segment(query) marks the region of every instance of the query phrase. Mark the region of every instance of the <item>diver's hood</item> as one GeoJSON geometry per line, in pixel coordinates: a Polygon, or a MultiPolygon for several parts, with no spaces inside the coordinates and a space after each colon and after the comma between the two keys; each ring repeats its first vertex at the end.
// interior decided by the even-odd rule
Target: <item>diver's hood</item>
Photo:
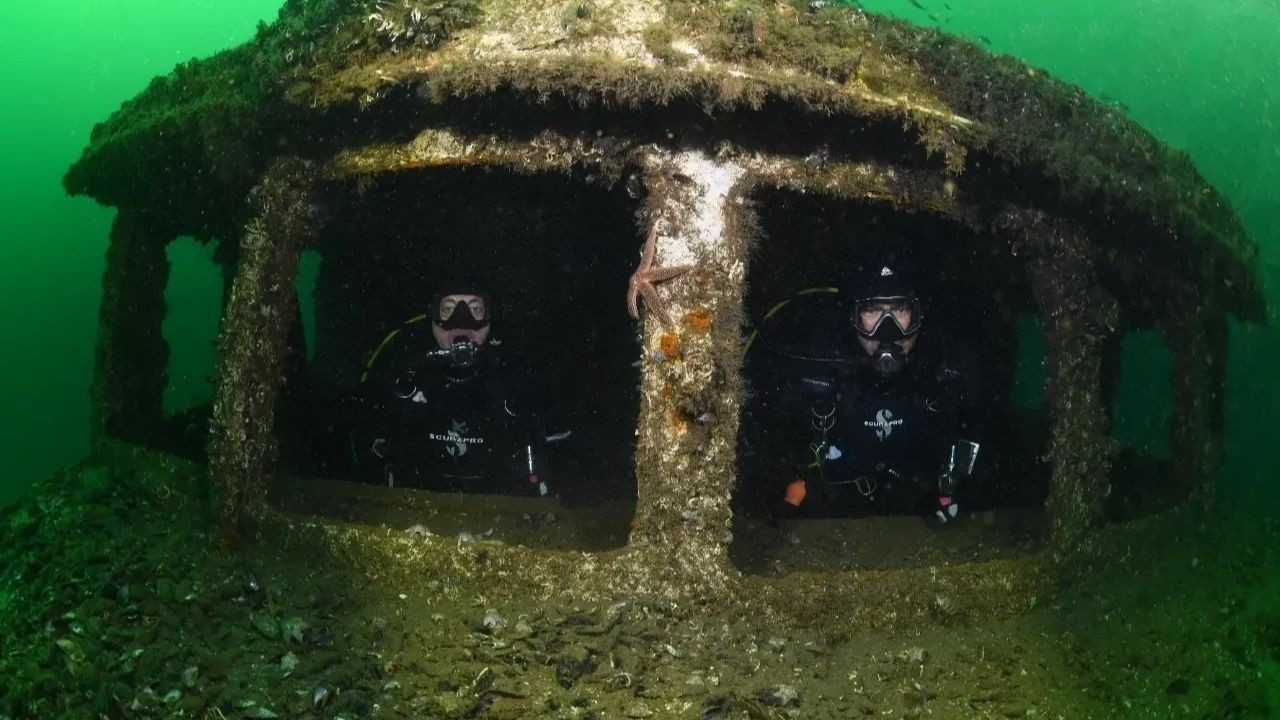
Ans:
{"type": "Polygon", "coordinates": [[[865,262],[857,267],[845,295],[853,300],[848,319],[852,328],[862,337],[883,342],[895,342],[911,337],[919,331],[923,317],[923,311],[910,264],[900,258],[878,257],[873,261],[865,262]],[[888,303],[909,305],[911,312],[911,324],[904,327],[890,311],[883,312],[870,330],[864,328],[862,322],[863,313],[878,304],[882,305],[888,303]]]}

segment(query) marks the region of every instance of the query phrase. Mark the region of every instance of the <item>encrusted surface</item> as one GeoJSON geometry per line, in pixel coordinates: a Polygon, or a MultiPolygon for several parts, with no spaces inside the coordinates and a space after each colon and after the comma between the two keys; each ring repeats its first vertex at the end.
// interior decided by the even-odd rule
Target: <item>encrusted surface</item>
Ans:
{"type": "Polygon", "coordinates": [[[1046,204],[1111,208],[1110,219],[1131,224],[1149,250],[1135,250],[1159,262],[1159,253],[1202,255],[1206,275],[1182,280],[1205,285],[1208,299],[1247,318],[1262,318],[1263,304],[1256,277],[1256,249],[1225,199],[1203,181],[1185,155],[1170,150],[1118,112],[1010,58],[997,57],[963,40],[844,8],[791,0],[597,0],[577,3],[546,0],[410,0],[393,4],[361,0],[292,1],[250,44],[189,65],[158,81],[95,130],[90,147],[67,175],[67,189],[117,205],[145,206],[171,214],[176,225],[195,228],[236,210],[238,201],[275,154],[303,147],[321,155],[342,150],[351,127],[366,122],[362,108],[421,106],[402,117],[411,126],[462,98],[471,101],[513,92],[524,103],[566,103],[590,109],[621,105],[658,117],[679,104],[700,106],[711,116],[729,109],[763,110],[772,103],[897,127],[905,148],[923,148],[951,173],[1029,193],[1046,204]],[[172,182],[153,182],[163,172],[172,182]]]}
{"type": "MultiPolygon", "coordinates": [[[[269,513],[262,498],[275,461],[274,406],[285,376],[298,252],[314,230],[310,191],[316,176],[339,181],[393,171],[468,165],[501,166],[524,172],[588,171],[606,184],[637,171],[646,197],[636,241],[655,229],[654,267],[693,267],[650,291],[668,310],[644,319],[636,464],[639,492],[630,541],[623,551],[584,555],[505,548],[473,556],[419,543],[408,559],[388,558],[399,541],[374,529],[276,517],[282,548],[322,543],[360,562],[409,576],[442,561],[501,590],[604,601],[624,595],[659,598],[682,612],[725,597],[778,621],[826,617],[868,626],[921,621],[937,613],[937,575],[906,568],[884,574],[798,575],[786,586],[736,573],[727,556],[741,383],[742,297],[751,245],[759,235],[749,193],[757,183],[932,212],[985,232],[1027,258],[1030,284],[1045,322],[1054,486],[1049,505],[1056,551],[1095,550],[1095,499],[1108,468],[1104,411],[1098,397],[1099,347],[1120,309],[1096,276],[1095,260],[1104,250],[1125,255],[1127,267],[1151,261],[1154,288],[1190,284],[1199,290],[1195,317],[1258,311],[1253,252],[1235,215],[1186,163],[1128,121],[1070,89],[1006,60],[996,60],[958,41],[844,10],[778,0],[559,3],[545,0],[384,4],[335,1],[287,4],[280,21],[250,46],[182,69],[187,84],[161,80],[94,134],[94,144],[68,176],[68,187],[135,210],[162,206],[166,228],[228,222],[239,193],[256,183],[220,344],[222,355],[211,455],[226,519],[269,513]],[[1141,226],[1135,241],[1072,223],[1073,208],[1100,203],[1141,226]],[[744,128],[780,115],[798,119],[838,116],[819,136],[778,140],[744,128]],[[162,165],[179,169],[173,196],[155,180],[162,165]],[[289,39],[294,30],[317,43],[300,57],[289,39]],[[209,206],[193,187],[214,188],[221,201],[209,206]]],[[[944,571],[943,580],[962,600],[948,599],[941,611],[987,615],[1013,612],[1046,580],[1037,557],[944,571]]],[[[1188,393],[1183,404],[1195,413],[1184,434],[1195,442],[1212,440],[1206,398],[1188,393]]],[[[1211,368],[1189,357],[1179,383],[1204,380],[1211,368]]],[[[1209,468],[1211,453],[1191,453],[1196,469],[1209,468]]]]}
{"type": "Polygon", "coordinates": [[[164,247],[171,238],[165,229],[157,226],[143,213],[125,209],[117,217],[113,225],[106,261],[91,396],[92,405],[91,434],[95,443],[109,434],[142,442],[155,434],[163,417],[163,395],[166,384],[169,349],[161,328],[165,311],[164,292],[169,276],[169,266],[164,247]]]}
{"type": "Polygon", "coordinates": [[[736,363],[741,342],[740,323],[747,246],[754,223],[744,197],[744,169],[732,161],[720,161],[700,153],[652,153],[644,162],[649,184],[645,222],[657,228],[656,265],[693,265],[691,272],[658,289],[677,327],[668,327],[654,314],[644,317],[640,416],[636,457],[639,493],[631,541],[651,582],[668,579],[673,571],[686,572],[712,594],[721,594],[733,573],[727,557],[731,516],[729,501],[734,479],[740,379],[736,363]]]}
{"type": "Polygon", "coordinates": [[[1105,560],[1081,581],[1033,585],[1037,557],[1018,562],[940,565],[926,570],[827,577],[814,573],[747,581],[713,604],[691,607],[608,587],[605,573],[626,570],[598,556],[527,552],[499,544],[267,513],[246,553],[228,556],[211,547],[206,469],[121,443],[103,442],[92,459],[41,484],[0,513],[0,675],[0,716],[16,718],[160,717],[519,718],[792,718],[844,720],[857,717],[934,718],[1039,717],[1108,720],[1117,716],[1143,718],[1268,717],[1279,603],[1276,526],[1232,516],[1213,518],[1198,530],[1174,514],[1109,528],[1102,539],[1105,560]],[[525,585],[533,575],[571,565],[590,566],[591,596],[575,585],[525,585]]]}
{"type": "Polygon", "coordinates": [[[1052,421],[1048,456],[1053,468],[1052,488],[1046,506],[1052,522],[1052,544],[1057,559],[1077,559],[1092,549],[1101,520],[1102,487],[1110,471],[1110,445],[1104,408],[1100,397],[1102,344],[1120,321],[1116,301],[1099,287],[1095,270],[1094,246],[1073,227],[1050,221],[1035,213],[1011,211],[996,221],[1007,224],[1028,256],[1027,269],[1034,297],[1044,322],[1045,352],[1045,397],[1052,421]]]}
{"type": "Polygon", "coordinates": [[[220,359],[209,453],[211,468],[220,485],[223,517],[234,528],[247,516],[259,511],[265,498],[267,477],[274,471],[278,445],[274,433],[275,407],[285,378],[288,355],[301,349],[289,346],[289,336],[298,303],[292,281],[303,246],[314,231],[310,192],[313,172],[306,162],[285,158],[273,165],[253,192],[252,202],[258,213],[248,222],[241,240],[237,272],[218,340],[220,359]]]}

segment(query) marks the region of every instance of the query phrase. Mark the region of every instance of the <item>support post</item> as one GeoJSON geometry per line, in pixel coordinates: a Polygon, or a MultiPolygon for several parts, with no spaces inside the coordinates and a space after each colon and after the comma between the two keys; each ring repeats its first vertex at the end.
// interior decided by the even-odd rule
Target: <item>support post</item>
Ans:
{"type": "Polygon", "coordinates": [[[1228,348],[1228,337],[1224,313],[1187,292],[1178,298],[1162,329],[1173,358],[1172,377],[1172,411],[1170,421],[1170,443],[1175,481],[1181,491],[1188,492],[1195,504],[1204,510],[1211,510],[1217,501],[1217,479],[1225,458],[1223,443],[1225,407],[1225,373],[1228,348]]]}
{"type": "Polygon", "coordinates": [[[655,287],[663,308],[644,307],[641,403],[636,454],[638,497],[629,550],[632,581],[638,591],[651,590],[685,598],[723,591],[735,575],[728,556],[732,516],[730,498],[735,477],[736,439],[741,390],[740,364],[742,308],[748,246],[756,224],[746,199],[745,171],[734,162],[715,159],[701,152],[653,153],[645,161],[648,183],[645,233],[656,225],[656,250],[652,267],[693,266],[687,273],[655,287]]]}
{"type": "Polygon", "coordinates": [[[276,402],[286,378],[289,354],[294,351],[289,342],[297,313],[294,283],[300,252],[314,231],[311,207],[314,174],[309,164],[289,157],[275,162],[250,194],[250,206],[255,214],[247,224],[240,243],[236,273],[218,340],[220,359],[210,443],[210,466],[221,493],[220,502],[224,532],[239,532],[243,521],[257,513],[265,498],[265,487],[279,453],[274,432],[276,402]]]}
{"type": "Polygon", "coordinates": [[[172,235],[143,212],[132,208],[121,208],[113,224],[106,256],[91,396],[91,441],[95,449],[109,436],[136,442],[144,442],[157,436],[163,421],[163,397],[167,383],[168,345],[161,330],[166,308],[164,297],[169,275],[166,247],[172,235]]]}
{"type": "Polygon", "coordinates": [[[1043,317],[1046,348],[1046,401],[1052,423],[1049,453],[1053,475],[1046,509],[1050,518],[1051,548],[1056,560],[1066,559],[1087,550],[1102,519],[1102,500],[1110,469],[1110,443],[1106,413],[1102,399],[1102,349],[1109,333],[1114,332],[1119,320],[1118,302],[1097,285],[1090,242],[1075,231],[1047,221],[1037,213],[1019,211],[1004,216],[1020,236],[1018,250],[1027,254],[1027,269],[1034,298],[1043,317]]]}

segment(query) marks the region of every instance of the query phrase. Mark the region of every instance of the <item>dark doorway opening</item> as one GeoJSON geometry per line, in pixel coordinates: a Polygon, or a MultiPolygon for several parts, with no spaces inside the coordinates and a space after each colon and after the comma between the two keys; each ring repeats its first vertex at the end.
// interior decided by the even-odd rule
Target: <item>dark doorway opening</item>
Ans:
{"type": "Polygon", "coordinates": [[[1037,351],[1023,327],[1034,306],[1020,264],[999,239],[978,235],[945,218],[873,204],[769,190],[757,196],[764,239],[753,257],[746,301],[753,334],[743,366],[748,393],[739,440],[739,486],[735,495],[734,559],[745,571],[775,573],[798,569],[861,569],[1026,552],[1041,540],[1049,472],[1041,460],[1048,432],[1042,409],[1025,410],[1012,401],[1026,355],[1037,351]],[[938,437],[930,435],[905,446],[917,469],[903,474],[874,459],[875,439],[859,438],[858,432],[911,438],[911,416],[865,408],[848,398],[871,396],[866,354],[853,330],[852,284],[858,266],[880,261],[908,271],[920,299],[921,328],[903,374],[886,394],[901,394],[903,405],[922,408],[917,427],[941,425],[930,413],[951,413],[950,386],[939,378],[958,376],[980,422],[980,451],[974,472],[953,495],[963,511],[945,530],[948,540],[937,542],[925,519],[936,508],[938,475],[947,459],[938,437]],[[793,507],[786,499],[794,479],[804,478],[810,504],[816,484],[825,505],[793,507]],[[909,498],[910,510],[873,502],[892,482],[909,498]],[[873,487],[859,483],[865,466],[883,473],[873,487]],[[822,431],[832,418],[844,427],[822,431]]]}

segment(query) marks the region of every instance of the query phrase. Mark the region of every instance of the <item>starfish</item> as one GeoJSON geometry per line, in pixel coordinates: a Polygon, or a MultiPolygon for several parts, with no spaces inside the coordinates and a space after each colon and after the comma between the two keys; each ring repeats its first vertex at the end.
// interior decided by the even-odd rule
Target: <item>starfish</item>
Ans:
{"type": "Polygon", "coordinates": [[[642,297],[647,311],[653,313],[665,324],[670,323],[664,306],[657,294],[655,285],[678,277],[692,270],[693,265],[684,265],[661,268],[653,267],[657,234],[657,223],[654,223],[643,247],[640,264],[630,278],[628,286],[627,299],[628,311],[633,319],[639,319],[638,297],[642,297]]]}

